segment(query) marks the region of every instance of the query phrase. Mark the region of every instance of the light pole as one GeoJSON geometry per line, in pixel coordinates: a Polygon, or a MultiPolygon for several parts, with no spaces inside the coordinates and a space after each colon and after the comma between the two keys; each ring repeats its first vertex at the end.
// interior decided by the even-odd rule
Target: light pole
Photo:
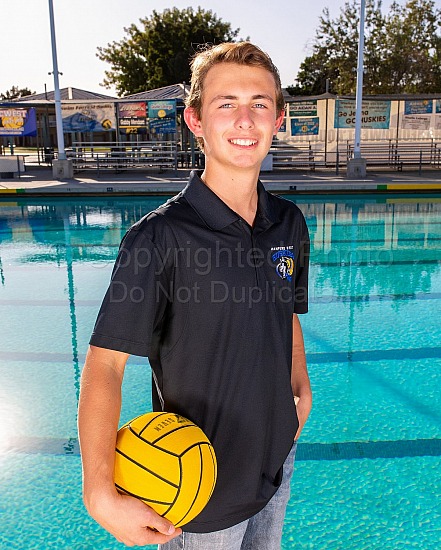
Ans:
{"type": "Polygon", "coordinates": [[[53,6],[53,1],[49,0],[49,9],[50,25],[51,37],[52,55],[53,65],[54,87],[55,104],[56,124],[58,148],[58,158],[63,161],[66,157],[64,146],[64,137],[62,125],[61,98],[59,84],[59,77],[56,42],[53,6]]]}
{"type": "Polygon", "coordinates": [[[361,157],[361,150],[360,146],[361,138],[362,112],[363,90],[364,58],[364,41],[365,19],[365,0],[361,0],[360,7],[359,41],[358,46],[357,74],[356,93],[355,133],[354,142],[354,158],[348,162],[347,173],[348,177],[357,178],[364,178],[366,175],[366,160],[361,157]]]}
{"type": "Polygon", "coordinates": [[[61,98],[59,84],[59,76],[57,56],[53,2],[52,0],[48,0],[49,6],[49,11],[51,38],[54,84],[55,111],[56,119],[57,142],[58,148],[58,160],[53,162],[53,176],[58,179],[71,178],[73,175],[73,171],[71,162],[67,160],[64,143],[64,138],[62,121],[61,98]]]}
{"type": "Polygon", "coordinates": [[[364,61],[364,38],[365,16],[365,0],[361,0],[360,13],[360,20],[359,37],[358,52],[357,73],[356,96],[356,106],[355,129],[354,154],[354,158],[361,158],[361,153],[360,149],[361,133],[362,109],[363,87],[364,61]]]}

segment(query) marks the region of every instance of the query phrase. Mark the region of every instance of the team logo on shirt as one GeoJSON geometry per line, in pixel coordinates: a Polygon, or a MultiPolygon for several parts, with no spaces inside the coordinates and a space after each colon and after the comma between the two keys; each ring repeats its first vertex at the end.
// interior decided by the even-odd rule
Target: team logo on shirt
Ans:
{"type": "Polygon", "coordinates": [[[276,266],[276,272],[280,278],[291,282],[294,271],[294,261],[295,255],[293,251],[293,246],[287,247],[278,247],[270,249],[274,251],[272,255],[272,259],[276,266]]]}

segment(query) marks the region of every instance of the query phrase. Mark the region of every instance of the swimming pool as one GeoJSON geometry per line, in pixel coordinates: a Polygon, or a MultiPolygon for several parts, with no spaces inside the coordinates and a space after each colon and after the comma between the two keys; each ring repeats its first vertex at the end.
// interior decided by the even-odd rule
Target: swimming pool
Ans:
{"type": "MultiPolygon", "coordinates": [[[[439,549],[441,538],[441,324],[441,198],[425,196],[292,197],[304,212],[310,230],[312,245],[309,313],[301,318],[314,397],[314,408],[299,445],[282,550],[439,549]]],[[[81,503],[81,470],[76,437],[76,414],[80,373],[87,344],[122,234],[133,221],[163,202],[164,198],[104,198],[90,199],[65,199],[3,200],[0,209],[0,310],[1,314],[0,377],[0,549],[29,549],[110,550],[123,548],[88,517],[81,503]]],[[[122,422],[150,408],[150,373],[142,358],[130,358],[123,389],[122,422]]]]}

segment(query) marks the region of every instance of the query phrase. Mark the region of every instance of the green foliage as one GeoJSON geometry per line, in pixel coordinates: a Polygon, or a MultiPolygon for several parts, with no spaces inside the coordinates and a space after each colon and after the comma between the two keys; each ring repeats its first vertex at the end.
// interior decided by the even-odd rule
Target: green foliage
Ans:
{"type": "MultiPolygon", "coordinates": [[[[409,0],[403,5],[393,1],[388,14],[382,14],[382,0],[366,0],[366,13],[364,63],[364,94],[397,93],[428,93],[441,91],[441,10],[435,8],[434,0],[409,0]]],[[[316,95],[324,93],[326,78],[331,82],[330,91],[337,94],[350,94],[355,92],[360,4],[358,0],[351,0],[346,2],[337,18],[331,19],[328,8],[323,11],[310,56],[306,57],[300,67],[296,80],[298,84],[288,89],[296,95],[316,95]]]]}
{"type": "Polygon", "coordinates": [[[8,90],[4,93],[0,93],[0,99],[5,100],[9,100],[16,99],[31,95],[36,93],[27,88],[20,88],[17,86],[12,86],[10,90],[8,90]]]}
{"type": "Polygon", "coordinates": [[[176,8],[167,9],[161,13],[154,11],[151,17],[140,19],[141,28],[133,24],[124,30],[127,36],[120,41],[109,44],[105,47],[99,47],[97,55],[99,59],[110,64],[111,69],[106,71],[103,85],[108,88],[114,86],[120,96],[126,95],[190,80],[189,60],[201,44],[234,41],[240,29],[232,30],[230,24],[222,21],[210,11],[204,11],[199,7],[196,12],[191,8],[180,10],[176,8]]]}

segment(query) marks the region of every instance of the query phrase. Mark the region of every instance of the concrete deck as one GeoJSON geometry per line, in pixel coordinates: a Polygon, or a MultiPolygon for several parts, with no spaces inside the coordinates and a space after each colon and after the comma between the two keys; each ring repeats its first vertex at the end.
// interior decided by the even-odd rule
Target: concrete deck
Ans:
{"type": "MultiPolygon", "coordinates": [[[[76,174],[73,179],[63,181],[53,180],[51,168],[27,167],[25,172],[12,178],[0,178],[0,196],[15,196],[19,195],[34,196],[86,195],[117,194],[128,195],[161,194],[168,195],[177,193],[185,186],[189,173],[187,169],[163,173],[151,172],[139,172],[103,173],[99,176],[92,172],[76,174]]],[[[361,180],[347,179],[345,174],[336,175],[334,170],[314,172],[292,171],[261,173],[261,179],[267,189],[273,192],[317,194],[326,193],[427,193],[441,193],[441,170],[426,170],[422,172],[369,171],[367,177],[361,180]]]]}

